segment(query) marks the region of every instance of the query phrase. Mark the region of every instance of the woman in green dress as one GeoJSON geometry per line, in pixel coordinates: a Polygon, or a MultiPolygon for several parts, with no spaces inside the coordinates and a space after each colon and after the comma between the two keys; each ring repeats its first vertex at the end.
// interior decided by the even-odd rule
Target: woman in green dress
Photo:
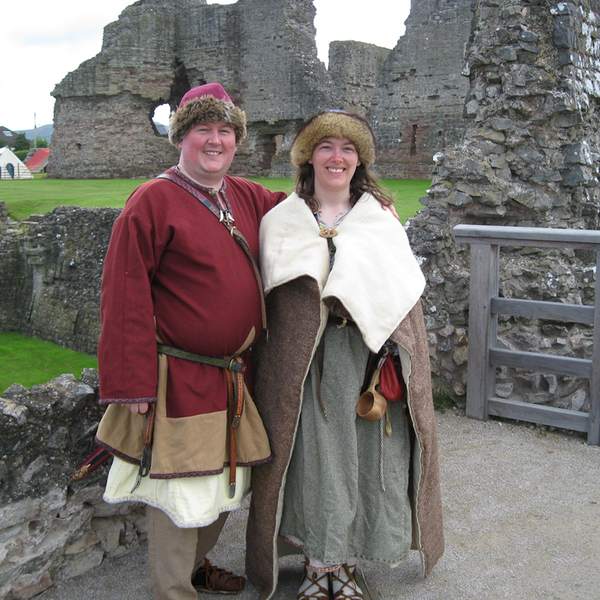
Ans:
{"type": "Polygon", "coordinates": [[[315,115],[302,126],[291,149],[292,162],[298,167],[296,192],[270,211],[261,224],[261,267],[267,300],[268,336],[258,345],[255,399],[270,438],[274,460],[253,470],[253,494],[248,531],[247,573],[261,589],[263,599],[271,596],[275,588],[278,555],[295,550],[305,554],[305,570],[298,594],[298,600],[363,599],[363,594],[356,579],[356,560],[365,560],[395,566],[406,558],[412,545],[421,551],[427,574],[444,550],[436,439],[426,336],[420,303],[425,281],[401,224],[388,209],[392,201],[368,170],[375,159],[375,138],[367,120],[355,114],[328,110],[315,115]],[[377,421],[358,417],[357,404],[370,374],[371,356],[395,355],[406,385],[405,402],[389,402],[377,421]]]}

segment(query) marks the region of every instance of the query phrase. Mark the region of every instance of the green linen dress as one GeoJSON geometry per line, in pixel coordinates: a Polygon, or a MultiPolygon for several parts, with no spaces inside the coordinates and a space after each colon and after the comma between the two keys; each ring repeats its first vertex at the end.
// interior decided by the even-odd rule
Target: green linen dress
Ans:
{"type": "Polygon", "coordinates": [[[397,564],[407,557],[411,544],[411,512],[408,495],[410,450],[409,427],[403,415],[401,403],[387,403],[392,432],[390,437],[384,432],[385,416],[381,421],[369,422],[357,416],[356,407],[362,385],[369,352],[357,327],[328,325],[324,333],[324,356],[320,402],[316,361],[312,362],[305,384],[301,413],[295,444],[286,480],[280,535],[300,541],[306,556],[327,565],[340,565],[352,558],[393,565],[397,564]]]}

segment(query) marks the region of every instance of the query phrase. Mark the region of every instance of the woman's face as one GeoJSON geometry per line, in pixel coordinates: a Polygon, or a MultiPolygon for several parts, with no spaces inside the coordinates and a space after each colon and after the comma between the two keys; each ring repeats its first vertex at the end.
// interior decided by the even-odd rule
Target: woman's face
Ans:
{"type": "Polygon", "coordinates": [[[349,190],[351,181],[357,167],[360,163],[358,152],[353,142],[348,138],[325,137],[316,145],[309,163],[313,165],[315,176],[315,193],[320,200],[326,199],[319,197],[319,192],[349,190]]]}

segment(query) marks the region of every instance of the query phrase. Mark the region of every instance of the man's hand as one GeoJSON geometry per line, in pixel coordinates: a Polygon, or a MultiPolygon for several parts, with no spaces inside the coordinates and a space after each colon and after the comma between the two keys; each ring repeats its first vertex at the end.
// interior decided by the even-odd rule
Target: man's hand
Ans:
{"type": "Polygon", "coordinates": [[[123,405],[129,407],[130,410],[132,414],[145,414],[148,410],[149,406],[150,405],[146,402],[142,403],[135,403],[125,404],[123,405]]]}

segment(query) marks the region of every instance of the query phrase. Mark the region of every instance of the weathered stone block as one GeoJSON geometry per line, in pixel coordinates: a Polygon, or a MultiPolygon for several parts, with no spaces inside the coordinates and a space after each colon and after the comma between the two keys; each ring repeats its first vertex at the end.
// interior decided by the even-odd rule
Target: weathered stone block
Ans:
{"type": "Polygon", "coordinates": [[[581,141],[574,144],[570,144],[562,148],[565,164],[575,164],[592,166],[593,162],[592,155],[588,141],[581,141]]]}
{"type": "Polygon", "coordinates": [[[466,364],[468,361],[468,346],[458,346],[454,348],[453,355],[453,360],[456,365],[459,366],[466,364]]]}
{"type": "Polygon", "coordinates": [[[101,542],[101,539],[94,533],[90,533],[88,532],[74,542],[67,546],[64,550],[65,555],[71,555],[78,554],[97,544],[101,542]]]}
{"type": "Polygon", "coordinates": [[[39,514],[41,502],[39,499],[27,498],[26,499],[5,505],[0,507],[0,521],[3,529],[7,529],[35,519],[39,514]]]}
{"type": "Polygon", "coordinates": [[[590,182],[595,178],[589,168],[585,166],[573,166],[567,169],[561,170],[561,174],[564,186],[573,187],[590,182]]]}
{"type": "Polygon", "coordinates": [[[578,390],[571,396],[570,401],[571,409],[577,411],[581,410],[584,406],[586,401],[586,394],[585,390],[578,390]]]}
{"type": "Polygon", "coordinates": [[[510,398],[513,392],[514,387],[512,383],[498,383],[495,387],[495,395],[501,398],[510,398]]]}
{"type": "Polygon", "coordinates": [[[119,545],[121,535],[125,530],[124,522],[120,519],[115,519],[109,520],[96,518],[92,520],[92,526],[104,552],[113,554],[119,545]]]}
{"type": "Polygon", "coordinates": [[[21,582],[17,585],[11,588],[9,594],[5,596],[5,600],[27,600],[41,593],[45,590],[52,586],[52,580],[48,572],[44,572],[39,578],[33,578],[33,580],[21,582]]]}
{"type": "Polygon", "coordinates": [[[62,580],[67,580],[87,572],[99,566],[104,558],[104,552],[99,548],[94,546],[82,553],[66,558],[63,563],[58,573],[58,578],[62,580]]]}

